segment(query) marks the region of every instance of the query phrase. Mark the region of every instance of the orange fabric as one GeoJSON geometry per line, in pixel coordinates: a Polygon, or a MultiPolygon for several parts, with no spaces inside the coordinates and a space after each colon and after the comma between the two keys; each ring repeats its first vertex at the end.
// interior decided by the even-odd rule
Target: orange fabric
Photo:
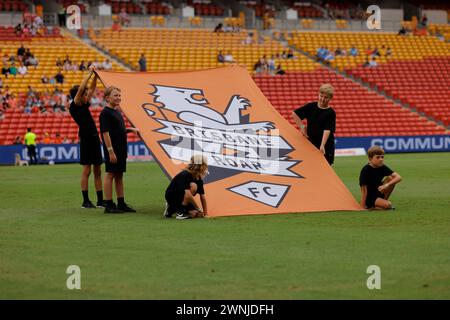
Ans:
{"type": "Polygon", "coordinates": [[[204,181],[210,217],[240,215],[347,210],[361,210],[359,205],[319,151],[275,110],[256,85],[244,67],[230,66],[221,68],[187,72],[141,73],[97,71],[105,86],[113,85],[121,88],[121,108],[132,124],[139,129],[145,143],[168,177],[172,178],[185,167],[192,154],[203,153],[208,159],[210,173],[204,181]],[[237,131],[250,127],[261,129],[258,133],[237,131]],[[271,131],[273,140],[263,130],[272,126],[276,129],[271,131]]]}

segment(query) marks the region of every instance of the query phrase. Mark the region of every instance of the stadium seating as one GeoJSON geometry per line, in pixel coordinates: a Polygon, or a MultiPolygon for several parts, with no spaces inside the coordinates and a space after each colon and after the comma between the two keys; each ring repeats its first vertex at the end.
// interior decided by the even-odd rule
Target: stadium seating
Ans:
{"type": "MultiPolygon", "coordinates": [[[[56,88],[61,89],[66,94],[72,86],[80,83],[84,75],[82,71],[62,71],[65,78],[63,85],[43,84],[40,80],[43,74],[52,78],[60,68],[55,65],[58,57],[63,60],[68,53],[71,60],[80,63],[83,59],[86,63],[90,61],[97,61],[101,63],[106,58],[82,42],[58,33],[55,35],[29,38],[25,40],[13,36],[7,40],[0,40],[1,54],[15,55],[22,42],[32,52],[39,61],[38,68],[29,67],[27,75],[6,78],[1,75],[4,87],[9,86],[11,92],[22,98],[30,85],[33,89],[39,92],[51,92],[56,88]]],[[[76,140],[78,129],[68,113],[25,114],[22,108],[8,109],[5,113],[5,117],[0,123],[0,144],[11,144],[16,136],[22,137],[28,126],[33,127],[38,135],[47,132],[51,134],[59,132],[63,137],[67,136],[69,140],[76,140]]],[[[116,63],[113,63],[113,70],[124,70],[124,68],[116,63]]],[[[94,119],[98,120],[98,110],[94,110],[94,119]]],[[[132,140],[137,138],[130,135],[132,140]]]]}
{"type": "Polygon", "coordinates": [[[415,61],[396,61],[385,64],[375,68],[366,68],[360,67],[350,70],[349,73],[360,78],[371,85],[379,88],[384,91],[389,95],[402,102],[441,121],[446,125],[450,125],[450,92],[449,88],[450,78],[450,57],[442,57],[440,58],[431,58],[415,61]]]}
{"type": "Polygon", "coordinates": [[[341,71],[362,65],[366,61],[366,57],[365,53],[368,47],[381,49],[383,46],[390,47],[392,51],[392,55],[388,57],[382,56],[377,58],[377,63],[382,64],[394,60],[418,60],[427,57],[440,57],[447,56],[450,49],[450,44],[440,41],[436,38],[427,36],[421,37],[414,37],[410,36],[406,37],[401,36],[391,33],[368,33],[346,32],[330,32],[323,33],[301,32],[292,32],[292,36],[288,41],[290,45],[293,45],[312,56],[315,56],[318,48],[324,46],[333,51],[338,47],[348,50],[354,45],[357,49],[359,53],[357,57],[349,56],[337,56],[331,63],[332,66],[337,68],[341,71]]]}
{"type": "MultiPolygon", "coordinates": [[[[93,35],[92,40],[99,46],[138,70],[138,59],[143,52],[147,59],[147,67],[149,71],[194,70],[222,66],[217,60],[217,56],[220,50],[225,54],[230,51],[236,63],[246,66],[251,73],[254,65],[264,54],[268,59],[273,55],[280,54],[287,49],[278,42],[266,37],[263,44],[257,44],[258,40],[255,32],[254,39],[256,43],[249,45],[242,44],[249,33],[245,30],[238,33],[215,33],[209,30],[198,30],[184,29],[172,30],[168,29],[156,30],[130,28],[119,32],[115,32],[111,30],[103,30],[97,35],[93,35]],[[158,46],[153,45],[158,42],[158,46]]],[[[319,65],[302,55],[297,55],[296,59],[280,59],[275,62],[281,64],[284,69],[290,71],[313,70],[319,65]]]]}
{"type": "Polygon", "coordinates": [[[23,12],[29,9],[27,2],[26,4],[25,1],[15,0],[14,0],[0,0],[0,11],[15,12],[19,11],[23,12]]]}
{"type": "Polygon", "coordinates": [[[433,122],[410,111],[375,93],[352,81],[323,68],[319,68],[314,71],[292,73],[282,76],[259,76],[254,78],[256,83],[278,111],[293,124],[295,124],[291,116],[292,110],[308,102],[317,101],[318,89],[322,83],[329,83],[334,86],[336,92],[331,104],[337,114],[337,126],[336,137],[343,137],[368,136],[441,134],[445,133],[445,128],[437,125],[433,122]]]}
{"type": "MultiPolygon", "coordinates": [[[[255,81],[277,110],[292,123],[291,111],[307,102],[316,100],[318,89],[322,83],[330,83],[337,89],[332,104],[338,115],[337,137],[368,136],[446,134],[445,128],[375,92],[325,68],[310,58],[295,52],[295,59],[277,59],[276,64],[280,63],[287,74],[282,76],[254,75],[255,81]]],[[[340,33],[295,33],[290,42],[313,56],[318,46],[341,46],[347,49],[354,43],[362,53],[367,46],[391,46],[393,53],[391,58],[381,61],[378,68],[368,70],[359,68],[360,60],[350,57],[342,57],[341,61],[333,62],[334,66],[357,77],[427,114],[432,115],[448,124],[448,90],[444,86],[449,83],[448,73],[449,58],[446,44],[431,37],[403,38],[390,34],[360,34],[344,32],[340,33]],[[411,73],[410,69],[417,70],[411,73]]],[[[92,40],[99,46],[138,70],[138,60],[141,53],[146,54],[148,71],[194,70],[222,66],[217,60],[217,52],[232,53],[236,63],[247,66],[249,72],[253,72],[253,64],[264,55],[269,58],[288,50],[281,43],[267,37],[260,43],[254,30],[254,44],[243,44],[250,30],[245,30],[235,33],[215,33],[210,30],[188,29],[141,29],[127,28],[120,32],[106,29],[91,33],[92,40]]],[[[4,79],[4,84],[10,86],[13,92],[24,93],[29,83],[37,90],[54,89],[40,83],[40,76],[45,73],[51,77],[56,71],[55,61],[59,57],[64,58],[66,53],[70,51],[70,58],[78,62],[82,59],[104,61],[99,53],[80,42],[64,36],[26,39],[25,47],[30,47],[40,61],[39,66],[23,78],[19,77],[4,79]]],[[[8,109],[0,126],[1,143],[11,143],[17,135],[22,137],[28,125],[35,128],[38,134],[58,132],[72,140],[77,138],[77,127],[68,114],[26,114],[20,109],[8,109]]],[[[68,81],[62,88],[66,93],[72,84],[81,82],[82,72],[64,72],[68,81]]],[[[16,39],[1,41],[2,53],[15,53],[21,42],[16,39]]],[[[98,119],[99,109],[92,109],[94,119],[98,119]]],[[[129,135],[130,141],[138,140],[137,136],[129,135]]],[[[123,70],[119,65],[114,64],[114,70],[123,70]]]]}
{"type": "MultiPolygon", "coordinates": [[[[336,56],[330,65],[350,74],[375,87],[415,109],[443,122],[444,125],[449,125],[450,111],[448,103],[450,99],[448,84],[450,80],[450,62],[449,58],[450,44],[441,41],[434,37],[429,36],[417,37],[410,36],[406,37],[393,34],[327,33],[314,34],[296,32],[290,40],[291,43],[296,45],[302,50],[313,56],[319,46],[326,46],[333,51],[338,46],[347,50],[353,45],[359,50],[359,55],[355,57],[349,56],[336,56]],[[367,57],[365,52],[368,47],[381,49],[383,46],[392,48],[392,56],[385,56],[382,52],[381,57],[376,57],[379,65],[374,68],[368,68],[361,66],[367,57]]],[[[446,29],[442,27],[441,31],[446,29]]]]}

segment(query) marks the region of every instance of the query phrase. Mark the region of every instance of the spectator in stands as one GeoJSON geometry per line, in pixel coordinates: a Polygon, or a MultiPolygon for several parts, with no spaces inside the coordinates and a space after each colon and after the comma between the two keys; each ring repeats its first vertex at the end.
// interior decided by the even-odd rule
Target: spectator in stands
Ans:
{"type": "Polygon", "coordinates": [[[15,63],[12,63],[9,68],[9,74],[10,74],[14,76],[16,76],[18,72],[18,70],[15,65],[15,63]]]}
{"type": "Polygon", "coordinates": [[[58,9],[58,19],[59,27],[63,28],[64,27],[66,26],[66,10],[61,2],[58,9]]]}
{"type": "Polygon", "coordinates": [[[62,144],[62,137],[61,137],[59,132],[57,132],[53,141],[54,144],[62,144]]]}
{"type": "Polygon", "coordinates": [[[7,99],[6,101],[7,105],[9,105],[10,108],[15,109],[17,108],[18,100],[18,99],[14,93],[11,93],[7,99]]]}
{"type": "Polygon", "coordinates": [[[38,30],[44,26],[44,24],[42,18],[38,15],[36,15],[33,22],[33,27],[37,30],[38,30]]]}
{"type": "Polygon", "coordinates": [[[73,62],[70,67],[71,72],[72,71],[76,71],[75,72],[79,70],[79,67],[77,63],[75,62],[77,61],[73,61],[73,62]]]}
{"type": "Polygon", "coordinates": [[[428,26],[427,25],[428,19],[426,15],[427,14],[423,14],[421,21],[421,25],[424,27],[428,26]]]}
{"type": "Polygon", "coordinates": [[[7,65],[9,62],[9,57],[7,53],[4,53],[3,57],[2,58],[2,63],[3,65],[7,65]]]}
{"type": "Polygon", "coordinates": [[[20,65],[18,69],[17,70],[18,74],[24,77],[27,74],[28,70],[26,66],[22,63],[20,63],[20,65]]]}
{"type": "Polygon", "coordinates": [[[36,146],[36,142],[37,138],[35,133],[33,133],[31,128],[27,128],[27,132],[24,137],[24,142],[27,147],[28,153],[28,155],[30,159],[30,165],[35,164],[37,164],[36,146]]]}
{"type": "Polygon", "coordinates": [[[286,74],[285,69],[284,71],[281,65],[282,64],[278,64],[277,69],[276,67],[275,74],[278,75],[282,75],[286,74]]]}
{"type": "Polygon", "coordinates": [[[276,71],[276,66],[275,57],[273,54],[270,59],[267,59],[267,63],[268,71],[270,74],[274,74],[276,71]]]}
{"type": "Polygon", "coordinates": [[[105,89],[104,94],[104,99],[106,104],[101,113],[99,119],[102,136],[105,159],[105,167],[106,175],[104,183],[106,205],[104,213],[114,213],[135,212],[137,211],[127,205],[124,199],[124,193],[123,174],[126,170],[127,146],[127,133],[132,132],[139,133],[139,129],[126,127],[122,116],[119,110],[121,99],[121,93],[119,88],[111,86],[105,89]],[[116,207],[112,199],[113,183],[114,181],[118,204],[116,207]]]}
{"type": "Polygon", "coordinates": [[[354,57],[358,55],[358,51],[356,47],[353,45],[350,49],[348,53],[349,53],[349,55],[354,57]]]}
{"type": "Polygon", "coordinates": [[[367,56],[372,56],[374,52],[374,50],[370,47],[372,46],[368,46],[365,52],[367,56]]]}
{"type": "Polygon", "coordinates": [[[370,57],[366,56],[366,60],[365,61],[362,65],[362,67],[369,67],[370,65],[369,58],[370,57]]]}
{"type": "Polygon", "coordinates": [[[59,112],[60,110],[60,104],[59,99],[60,101],[58,94],[52,94],[48,102],[48,106],[52,108],[54,113],[59,112]]]}
{"type": "Polygon", "coordinates": [[[392,50],[389,46],[386,51],[386,52],[385,56],[388,57],[392,55],[392,50]]]}
{"type": "Polygon", "coordinates": [[[220,23],[215,27],[214,32],[217,33],[223,32],[223,25],[224,24],[220,23]]]}
{"type": "Polygon", "coordinates": [[[373,58],[374,57],[378,57],[377,56],[379,57],[381,55],[378,48],[376,47],[375,47],[372,53],[373,58]]]}
{"type": "Polygon", "coordinates": [[[21,140],[20,136],[16,136],[16,137],[13,143],[15,145],[20,145],[22,144],[22,140],[21,140]]]}
{"type": "Polygon", "coordinates": [[[58,72],[54,77],[56,81],[56,83],[61,84],[65,83],[64,82],[64,74],[63,76],[62,71],[60,68],[58,72]]]}
{"type": "Polygon", "coordinates": [[[329,84],[323,84],[320,88],[318,101],[309,103],[295,110],[292,115],[300,130],[303,135],[308,138],[311,143],[323,154],[330,165],[334,163],[334,153],[335,147],[334,134],[336,127],[336,114],[329,104],[329,103],[333,97],[334,91],[333,87],[329,84]],[[307,119],[306,129],[302,120],[307,119]]]}
{"type": "Polygon", "coordinates": [[[12,94],[12,93],[8,85],[6,85],[4,89],[4,96],[7,98],[5,99],[9,99],[12,94]]]}
{"type": "Polygon", "coordinates": [[[10,73],[9,68],[7,64],[3,64],[2,69],[2,75],[6,76],[4,77],[7,78],[8,78],[8,76],[10,73]]]}
{"type": "Polygon", "coordinates": [[[334,59],[335,58],[333,52],[329,51],[328,52],[324,58],[323,62],[326,64],[330,64],[334,59]]]}
{"type": "Polygon", "coordinates": [[[91,107],[93,108],[97,108],[101,106],[101,101],[97,95],[98,94],[94,93],[90,101],[91,107]]]}
{"type": "Polygon", "coordinates": [[[92,61],[92,65],[97,69],[101,69],[102,67],[102,65],[96,58],[93,63],[92,61]]]}
{"type": "Polygon", "coordinates": [[[131,21],[131,20],[128,16],[125,8],[121,8],[119,16],[119,22],[121,26],[128,27],[131,21]]]}
{"type": "Polygon", "coordinates": [[[87,70],[87,68],[85,64],[84,60],[82,60],[79,66],[79,71],[83,71],[87,70]]]}
{"type": "Polygon", "coordinates": [[[0,89],[4,88],[3,87],[3,79],[4,78],[0,77],[0,89]]]}
{"type": "Polygon", "coordinates": [[[101,153],[100,140],[94,120],[89,110],[89,102],[95,90],[97,81],[97,76],[95,73],[95,67],[91,66],[87,75],[85,76],[80,85],[76,85],[71,88],[70,93],[72,100],[69,110],[71,115],[79,127],[80,147],[80,163],[83,167],[81,177],[81,188],[83,199],[82,208],[96,208],[90,200],[88,192],[89,179],[92,165],[94,172],[94,181],[97,194],[97,207],[104,207],[101,176],[101,165],[103,161],[101,153]],[[87,87],[89,80],[93,75],[94,77],[89,87],[87,87]]]}
{"type": "Polygon", "coordinates": [[[253,33],[251,32],[250,31],[247,35],[246,39],[244,40],[243,44],[249,45],[254,43],[253,38],[253,33]]]}
{"type": "Polygon", "coordinates": [[[24,25],[22,29],[22,35],[26,37],[27,36],[31,35],[31,30],[29,26],[27,25],[29,24],[24,24],[24,25]]]}
{"type": "Polygon", "coordinates": [[[27,93],[27,97],[36,97],[37,93],[32,87],[31,85],[28,85],[27,90],[28,88],[27,93]]]}
{"type": "Polygon", "coordinates": [[[234,61],[233,57],[231,53],[231,52],[228,52],[224,57],[224,62],[229,63],[235,62],[234,61]]]}
{"type": "Polygon", "coordinates": [[[56,62],[56,66],[58,67],[62,67],[63,66],[63,62],[61,61],[60,57],[58,57],[56,62]]]}
{"type": "Polygon", "coordinates": [[[63,65],[67,63],[70,64],[73,62],[71,61],[69,55],[66,55],[65,59],[63,61],[63,65]]]}
{"type": "Polygon", "coordinates": [[[105,70],[111,70],[112,68],[112,64],[109,59],[107,59],[103,62],[102,67],[105,70]]]}
{"type": "Polygon", "coordinates": [[[111,30],[115,32],[121,31],[121,26],[119,22],[120,21],[114,21],[112,25],[111,30]]]}
{"type": "Polygon", "coordinates": [[[67,61],[65,61],[63,66],[63,70],[66,71],[72,70],[71,69],[71,63],[67,61]]]}
{"type": "Polygon", "coordinates": [[[45,132],[42,141],[43,144],[51,144],[52,142],[51,138],[48,132],[45,132]]]}
{"type": "Polygon", "coordinates": [[[35,70],[36,69],[39,63],[38,59],[32,54],[31,55],[31,56],[26,59],[24,63],[27,66],[34,66],[35,70]]]}
{"type": "Polygon", "coordinates": [[[15,31],[16,36],[18,36],[18,37],[22,35],[22,26],[20,22],[18,25],[16,25],[14,29],[15,31]]]}
{"type": "Polygon", "coordinates": [[[359,182],[361,189],[361,199],[360,201],[361,207],[368,209],[386,209],[384,210],[394,209],[392,202],[388,200],[396,184],[400,182],[402,179],[400,175],[392,170],[384,164],[384,151],[382,147],[375,145],[368,149],[368,155],[369,163],[362,168],[359,178],[359,182]]]}
{"type": "Polygon", "coordinates": [[[221,63],[224,63],[225,61],[224,55],[223,55],[222,51],[219,51],[219,53],[217,57],[217,61],[221,63]]]}
{"type": "Polygon", "coordinates": [[[4,114],[2,110],[0,110],[0,121],[1,121],[5,118],[4,114]]]}
{"type": "Polygon", "coordinates": [[[287,59],[287,55],[286,51],[283,51],[281,55],[282,60],[283,59],[287,59]]]}
{"type": "Polygon", "coordinates": [[[30,58],[30,57],[34,55],[32,54],[30,48],[26,48],[26,50],[23,56],[23,59],[26,60],[30,58]]]}
{"type": "Polygon", "coordinates": [[[3,95],[1,88],[0,91],[0,108],[2,111],[6,111],[9,107],[8,100],[4,94],[3,95]]]}
{"type": "Polygon", "coordinates": [[[70,144],[71,143],[67,136],[66,135],[62,141],[63,144],[70,144]]]}
{"type": "Polygon", "coordinates": [[[18,48],[17,52],[17,56],[22,58],[25,54],[26,50],[23,44],[22,42],[21,47],[18,48]]]}
{"type": "Polygon", "coordinates": [[[407,30],[404,26],[402,26],[398,33],[398,35],[403,36],[407,35],[408,31],[407,30]]]}
{"type": "Polygon", "coordinates": [[[147,71],[147,61],[145,56],[144,53],[142,53],[140,58],[138,62],[139,66],[141,72],[143,72],[147,71]]]}
{"type": "Polygon", "coordinates": [[[256,74],[262,73],[264,71],[264,67],[261,61],[261,59],[257,59],[259,60],[254,64],[253,70],[254,70],[256,74]]]}
{"type": "Polygon", "coordinates": [[[372,58],[369,63],[369,67],[377,67],[378,65],[378,64],[375,57],[372,57],[372,58]]]}
{"type": "Polygon", "coordinates": [[[230,33],[233,32],[233,26],[232,26],[228,23],[227,22],[226,26],[223,27],[223,31],[226,33],[230,33]]]}
{"type": "Polygon", "coordinates": [[[286,59],[294,59],[294,54],[292,49],[289,49],[286,57],[288,58],[286,59]]]}

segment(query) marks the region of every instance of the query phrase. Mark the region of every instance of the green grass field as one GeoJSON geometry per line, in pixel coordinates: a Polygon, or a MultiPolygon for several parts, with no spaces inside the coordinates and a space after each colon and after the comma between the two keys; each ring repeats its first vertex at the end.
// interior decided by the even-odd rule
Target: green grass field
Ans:
{"type": "MultiPolygon", "coordinates": [[[[404,177],[391,198],[398,210],[386,212],[337,212],[230,217],[178,221],[161,217],[164,207],[163,193],[168,181],[156,163],[131,163],[125,176],[126,200],[139,210],[137,214],[119,215],[104,215],[101,209],[81,209],[79,185],[80,166],[76,164],[32,167],[0,167],[0,299],[450,299],[450,153],[419,154],[387,155],[386,163],[404,177]],[[81,290],[66,289],[66,267],[77,264],[81,269],[81,290]],[[369,290],[366,285],[368,265],[378,265],[381,269],[381,290],[369,290]]],[[[365,157],[337,158],[335,170],[359,202],[358,174],[366,161],[365,157]]],[[[96,199],[91,181],[91,199],[96,199]]]]}

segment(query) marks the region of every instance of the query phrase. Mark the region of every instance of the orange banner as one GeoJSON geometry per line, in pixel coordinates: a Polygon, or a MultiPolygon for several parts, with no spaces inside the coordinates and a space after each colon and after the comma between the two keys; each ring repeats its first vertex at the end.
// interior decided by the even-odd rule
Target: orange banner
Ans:
{"type": "Polygon", "coordinates": [[[106,86],[113,85],[121,89],[122,97],[121,108],[132,124],[139,129],[145,143],[167,176],[171,179],[184,168],[192,155],[201,153],[208,158],[209,173],[204,182],[210,217],[223,216],[344,210],[362,210],[358,204],[320,152],[276,111],[257,86],[244,67],[231,66],[220,68],[189,72],[131,73],[99,71],[98,75],[106,86]]]}

